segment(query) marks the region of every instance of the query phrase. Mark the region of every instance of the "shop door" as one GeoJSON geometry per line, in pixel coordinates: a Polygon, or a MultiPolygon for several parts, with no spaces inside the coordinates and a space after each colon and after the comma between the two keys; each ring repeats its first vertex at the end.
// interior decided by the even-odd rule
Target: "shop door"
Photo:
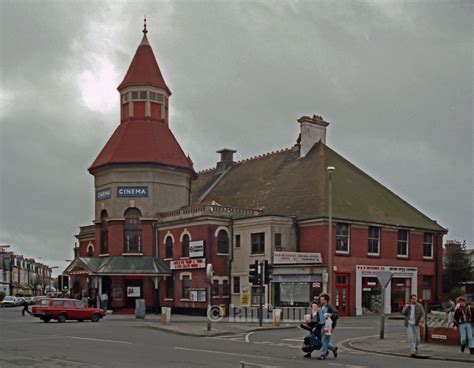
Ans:
{"type": "Polygon", "coordinates": [[[124,292],[125,298],[125,307],[128,308],[135,308],[135,300],[138,299],[143,298],[143,280],[125,280],[125,294],[124,292]]]}
{"type": "Polygon", "coordinates": [[[411,287],[411,279],[407,278],[393,278],[391,282],[391,308],[392,312],[401,312],[405,304],[409,302],[409,298],[411,287]]]}
{"type": "Polygon", "coordinates": [[[339,312],[341,316],[349,316],[349,305],[350,307],[349,298],[349,273],[336,273],[336,282],[335,307],[339,312]]]}

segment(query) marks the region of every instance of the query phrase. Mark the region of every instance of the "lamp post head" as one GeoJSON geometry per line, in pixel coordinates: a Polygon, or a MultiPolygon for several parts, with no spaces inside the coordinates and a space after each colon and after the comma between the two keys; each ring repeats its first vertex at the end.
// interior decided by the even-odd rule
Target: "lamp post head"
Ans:
{"type": "Polygon", "coordinates": [[[328,166],[327,169],[328,173],[330,174],[334,173],[336,169],[335,168],[334,166],[328,166]]]}

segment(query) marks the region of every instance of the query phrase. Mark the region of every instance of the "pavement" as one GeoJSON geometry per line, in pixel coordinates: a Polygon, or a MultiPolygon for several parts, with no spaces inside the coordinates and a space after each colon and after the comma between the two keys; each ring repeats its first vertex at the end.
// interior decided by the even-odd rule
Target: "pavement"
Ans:
{"type": "MultiPolygon", "coordinates": [[[[172,315],[169,323],[165,324],[161,323],[161,315],[149,314],[143,319],[138,319],[133,315],[112,315],[105,317],[111,321],[128,321],[141,322],[144,327],[155,329],[181,335],[208,337],[229,335],[250,332],[270,330],[279,330],[297,328],[300,323],[282,323],[278,328],[269,322],[263,323],[261,328],[258,323],[229,322],[227,317],[217,322],[212,322],[210,332],[208,328],[208,319],[202,316],[172,315]]],[[[384,339],[380,339],[378,335],[356,337],[345,341],[343,345],[352,349],[378,354],[405,357],[410,355],[406,333],[391,333],[387,331],[384,339]]],[[[463,354],[458,346],[428,343],[422,343],[419,347],[418,359],[428,359],[474,363],[474,354],[470,354],[468,347],[463,354]]],[[[349,324],[366,317],[346,317],[339,320],[338,326],[343,326],[345,321],[349,324]]],[[[395,314],[392,319],[399,319],[395,314]]]]}

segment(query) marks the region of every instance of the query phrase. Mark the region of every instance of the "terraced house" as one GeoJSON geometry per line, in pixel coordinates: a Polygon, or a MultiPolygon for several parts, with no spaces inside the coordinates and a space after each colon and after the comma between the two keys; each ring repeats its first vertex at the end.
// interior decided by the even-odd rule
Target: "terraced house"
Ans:
{"type": "Polygon", "coordinates": [[[259,294],[248,282],[249,263],[266,260],[274,266],[273,280],[265,288],[264,303],[276,306],[306,306],[310,299],[328,288],[328,279],[332,279],[334,302],[343,316],[379,312],[381,305],[381,288],[375,276],[377,270],[391,270],[395,276],[386,291],[387,311],[397,311],[407,300],[411,292],[430,302],[439,301],[441,296],[442,240],[446,230],[330,148],[326,141],[327,122],[320,116],[301,116],[295,124],[295,140],[282,150],[235,162],[233,149],[223,148],[216,151],[220,155],[214,168],[200,172],[195,172],[193,162],[186,156],[172,133],[168,110],[171,96],[148,40],[145,26],[144,35],[125,77],[119,87],[121,122],[89,169],[95,180],[95,222],[80,228],[75,259],[64,272],[72,277],[72,293],[98,295],[104,291],[109,294],[112,309],[128,312],[138,298],[144,298],[147,306],[154,309],[165,306],[180,310],[204,311],[207,306],[205,270],[208,263],[214,265],[211,304],[240,306],[243,292],[250,294],[250,304],[259,304],[259,294]],[[332,267],[328,267],[329,218],[332,214],[332,267]],[[336,169],[329,180],[328,167],[336,169]]]}

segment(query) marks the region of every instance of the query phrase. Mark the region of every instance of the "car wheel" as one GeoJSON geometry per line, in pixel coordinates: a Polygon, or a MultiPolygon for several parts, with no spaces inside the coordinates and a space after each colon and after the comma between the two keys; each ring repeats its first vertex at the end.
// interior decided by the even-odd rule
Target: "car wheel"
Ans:
{"type": "Polygon", "coordinates": [[[91,319],[92,322],[98,322],[100,320],[100,316],[98,314],[94,314],[91,319]]]}
{"type": "Polygon", "coordinates": [[[42,318],[43,322],[47,323],[50,322],[51,318],[49,317],[44,317],[42,318]]]}
{"type": "Polygon", "coordinates": [[[59,315],[57,320],[58,320],[59,323],[63,323],[65,322],[67,318],[65,317],[67,317],[66,314],[63,313],[59,315]]]}

